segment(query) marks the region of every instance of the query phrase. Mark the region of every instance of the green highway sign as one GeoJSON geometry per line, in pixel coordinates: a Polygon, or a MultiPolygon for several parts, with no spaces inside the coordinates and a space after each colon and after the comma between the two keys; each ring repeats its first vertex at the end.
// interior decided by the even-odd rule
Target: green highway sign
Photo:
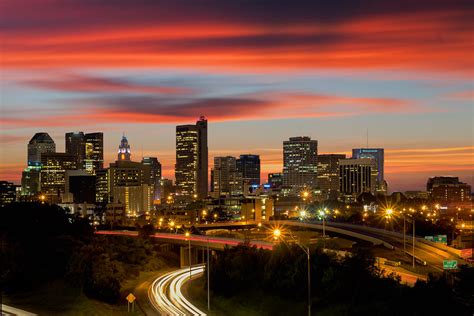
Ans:
{"type": "Polygon", "coordinates": [[[424,239],[432,242],[434,241],[434,237],[432,236],[425,236],[424,239]]]}
{"type": "Polygon", "coordinates": [[[443,260],[443,269],[446,270],[450,270],[457,269],[457,260],[443,260]]]}
{"type": "Polygon", "coordinates": [[[439,243],[447,244],[447,235],[436,235],[433,240],[434,242],[439,243]]]}

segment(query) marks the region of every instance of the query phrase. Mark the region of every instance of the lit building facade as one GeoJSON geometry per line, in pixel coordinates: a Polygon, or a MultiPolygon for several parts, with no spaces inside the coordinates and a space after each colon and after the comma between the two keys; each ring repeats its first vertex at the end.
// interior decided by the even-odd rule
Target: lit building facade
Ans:
{"type": "Polygon", "coordinates": [[[376,191],[380,193],[387,193],[387,184],[384,177],[384,148],[357,148],[352,150],[352,158],[356,159],[365,158],[371,158],[375,160],[376,168],[373,172],[376,173],[376,191]]]}
{"type": "Polygon", "coordinates": [[[150,166],[150,183],[153,187],[153,200],[158,200],[162,197],[160,195],[161,187],[160,183],[162,175],[162,166],[161,164],[156,157],[143,157],[142,160],[142,164],[145,165],[150,166]]]}
{"type": "Polygon", "coordinates": [[[42,193],[48,196],[51,202],[57,202],[61,200],[61,198],[65,191],[65,180],[66,170],[75,170],[77,161],[75,156],[65,153],[43,153],[41,156],[41,171],[40,180],[42,193]]]}
{"type": "Polygon", "coordinates": [[[111,200],[110,199],[109,172],[109,171],[109,168],[101,169],[96,170],[96,202],[99,203],[107,203],[111,200]]]}
{"type": "Polygon", "coordinates": [[[347,158],[345,154],[323,154],[318,156],[317,169],[318,174],[317,177],[317,183],[318,187],[321,191],[323,199],[337,199],[339,195],[339,160],[347,158]]]}
{"type": "Polygon", "coordinates": [[[237,160],[235,157],[228,156],[224,157],[214,157],[214,166],[211,172],[211,191],[214,197],[219,197],[223,195],[229,195],[233,196],[242,194],[242,186],[243,182],[242,177],[242,173],[237,170],[237,160]]]}
{"type": "Polygon", "coordinates": [[[7,204],[12,203],[16,201],[16,193],[17,185],[7,181],[0,181],[0,206],[3,206],[7,204]]]}
{"type": "Polygon", "coordinates": [[[104,168],[104,137],[102,132],[96,132],[90,133],[85,134],[85,156],[83,165],[85,170],[90,174],[96,175],[97,170],[104,168]]]}
{"type": "Polygon", "coordinates": [[[176,185],[181,194],[188,197],[194,197],[203,198],[207,196],[208,190],[208,156],[207,133],[207,120],[202,116],[198,122],[194,125],[181,125],[176,127],[176,160],[175,171],[176,185]]]}
{"type": "Polygon", "coordinates": [[[283,141],[283,185],[293,188],[310,187],[316,187],[317,181],[317,147],[318,143],[317,140],[313,140],[309,137],[304,136],[302,137],[292,137],[287,141],[283,141]]]}
{"type": "Polygon", "coordinates": [[[368,158],[362,158],[360,159],[343,159],[339,160],[339,173],[340,187],[339,185],[340,194],[346,198],[346,199],[355,198],[362,193],[368,192],[374,194],[375,194],[377,180],[376,175],[373,171],[376,167],[376,163],[374,159],[368,158]]]}
{"type": "Polygon", "coordinates": [[[21,195],[26,196],[30,196],[38,194],[41,190],[40,176],[41,172],[41,162],[32,162],[28,167],[24,169],[22,173],[21,186],[21,195]]]}
{"type": "Polygon", "coordinates": [[[108,200],[113,203],[121,203],[125,205],[125,210],[127,215],[130,216],[140,215],[151,211],[153,204],[153,187],[150,176],[151,170],[150,165],[145,165],[139,162],[123,160],[111,163],[107,174],[108,186],[108,200]]]}
{"type": "Polygon", "coordinates": [[[456,202],[465,202],[470,201],[471,190],[471,186],[467,184],[460,181],[458,177],[434,177],[428,179],[427,186],[427,190],[430,195],[432,199],[438,202],[445,202],[449,203],[456,202]]]}

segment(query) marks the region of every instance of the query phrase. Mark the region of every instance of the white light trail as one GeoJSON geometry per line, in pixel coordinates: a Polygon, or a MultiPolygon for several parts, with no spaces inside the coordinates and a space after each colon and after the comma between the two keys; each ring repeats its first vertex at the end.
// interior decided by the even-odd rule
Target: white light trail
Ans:
{"type": "MultiPolygon", "coordinates": [[[[190,267],[166,273],[155,280],[149,290],[149,298],[154,307],[165,315],[200,315],[205,316],[206,314],[190,303],[184,296],[181,291],[182,285],[189,280],[190,273],[188,268],[190,267]]],[[[204,272],[204,265],[199,265],[191,268],[191,278],[204,272]]]]}

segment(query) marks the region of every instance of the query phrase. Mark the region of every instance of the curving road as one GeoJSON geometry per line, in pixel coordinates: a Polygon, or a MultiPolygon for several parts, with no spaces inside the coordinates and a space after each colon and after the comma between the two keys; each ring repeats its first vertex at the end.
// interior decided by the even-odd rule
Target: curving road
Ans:
{"type": "MultiPolygon", "coordinates": [[[[181,291],[183,284],[190,280],[190,272],[189,267],[166,273],[155,280],[149,289],[148,295],[150,301],[156,310],[162,315],[181,315],[185,316],[190,315],[207,315],[205,313],[190,303],[184,296],[181,291]]],[[[204,271],[204,265],[197,265],[191,267],[191,278],[201,275],[204,271]]]]}

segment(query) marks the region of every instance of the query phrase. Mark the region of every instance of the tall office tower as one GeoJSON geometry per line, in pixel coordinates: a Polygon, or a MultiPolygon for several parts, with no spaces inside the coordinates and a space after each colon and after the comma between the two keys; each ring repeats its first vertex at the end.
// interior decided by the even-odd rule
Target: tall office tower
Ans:
{"type": "Polygon", "coordinates": [[[208,157],[207,134],[207,120],[203,116],[197,121],[195,125],[181,125],[176,127],[176,159],[175,172],[176,184],[182,195],[189,197],[196,195],[199,199],[207,196],[208,188],[208,157]]]}
{"type": "Polygon", "coordinates": [[[100,169],[96,170],[96,202],[99,203],[106,203],[110,202],[110,198],[109,176],[109,170],[110,169],[106,168],[104,169],[100,169]]]}
{"type": "Polygon", "coordinates": [[[345,154],[323,154],[318,156],[318,164],[317,162],[318,170],[317,183],[320,190],[321,190],[322,194],[325,199],[336,199],[339,195],[339,160],[347,158],[345,154]]]}
{"type": "Polygon", "coordinates": [[[283,174],[281,173],[269,173],[268,176],[268,184],[269,184],[271,188],[280,188],[283,184],[283,174]]]}
{"type": "Polygon", "coordinates": [[[70,132],[65,134],[65,152],[76,157],[76,165],[78,169],[82,169],[84,158],[85,160],[85,137],[83,132],[70,132]]]}
{"type": "Polygon", "coordinates": [[[373,172],[376,173],[376,191],[382,193],[386,193],[387,189],[387,185],[384,176],[384,148],[358,148],[356,149],[352,149],[352,158],[356,159],[365,158],[371,158],[375,160],[376,164],[376,170],[373,172]]]}
{"type": "Polygon", "coordinates": [[[29,142],[28,147],[28,152],[27,165],[35,165],[35,163],[41,163],[41,155],[44,153],[52,153],[56,152],[56,146],[53,140],[48,133],[42,133],[37,133],[33,136],[29,142]]]}
{"type": "Polygon", "coordinates": [[[90,174],[96,174],[96,171],[103,168],[104,158],[104,149],[103,132],[96,132],[94,133],[89,133],[85,134],[85,148],[84,169],[90,174]]]}
{"type": "Polygon", "coordinates": [[[160,183],[161,183],[162,168],[161,164],[156,157],[143,157],[142,160],[142,164],[150,166],[150,182],[153,187],[153,200],[159,200],[160,198],[161,187],[160,183]]]}
{"type": "Polygon", "coordinates": [[[294,188],[307,187],[316,187],[317,181],[317,140],[311,140],[310,137],[305,136],[301,137],[292,137],[287,141],[283,141],[283,185],[294,188]]]}
{"type": "Polygon", "coordinates": [[[244,154],[246,155],[240,155],[236,162],[238,171],[242,173],[243,182],[251,186],[260,186],[260,159],[259,155],[244,154]]]}
{"type": "Polygon", "coordinates": [[[126,137],[123,134],[119,147],[118,152],[117,161],[130,161],[131,159],[131,151],[130,146],[126,137]]]}
{"type": "Polygon", "coordinates": [[[372,171],[377,168],[375,159],[369,158],[361,158],[359,159],[343,159],[339,160],[339,179],[340,183],[339,188],[341,194],[345,197],[354,199],[362,193],[369,192],[375,195],[376,183],[376,174],[372,171]]]}
{"type": "Polygon", "coordinates": [[[40,184],[41,162],[36,162],[31,164],[22,172],[21,187],[21,195],[26,196],[39,194],[40,190],[40,184]]]}
{"type": "Polygon", "coordinates": [[[41,165],[42,163],[40,180],[41,186],[41,192],[49,196],[50,201],[55,202],[60,202],[61,198],[65,191],[65,175],[67,170],[72,170],[76,169],[76,156],[65,153],[43,153],[41,156],[41,165]]]}
{"type": "Polygon", "coordinates": [[[147,212],[151,211],[153,203],[153,194],[150,175],[150,166],[137,162],[123,160],[111,163],[108,172],[108,179],[109,199],[114,203],[121,203],[125,205],[125,210],[128,215],[133,216],[147,213],[147,212]]]}
{"type": "Polygon", "coordinates": [[[216,197],[219,197],[223,195],[228,195],[233,196],[242,194],[242,176],[241,172],[237,170],[236,159],[235,157],[228,156],[226,157],[214,157],[214,166],[211,172],[212,183],[211,183],[213,195],[216,197]]]}

